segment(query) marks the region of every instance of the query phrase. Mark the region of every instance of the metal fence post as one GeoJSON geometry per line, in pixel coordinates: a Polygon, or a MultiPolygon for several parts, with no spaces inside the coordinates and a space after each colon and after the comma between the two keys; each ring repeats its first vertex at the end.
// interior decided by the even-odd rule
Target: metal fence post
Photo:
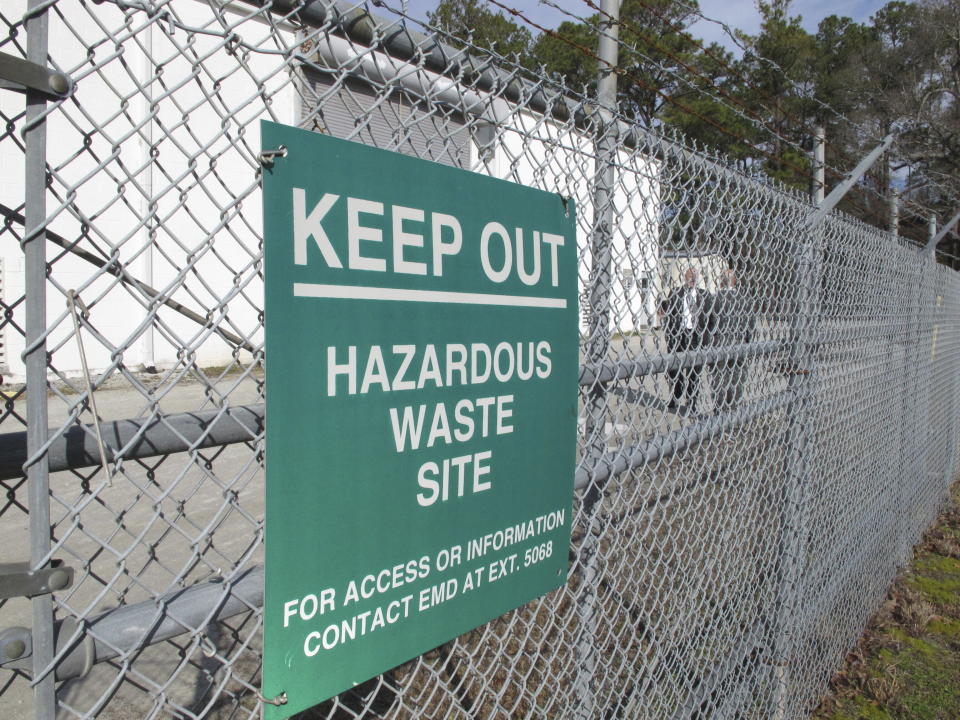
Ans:
{"type": "Polygon", "coordinates": [[[937,216],[931,213],[928,223],[928,244],[920,255],[921,269],[921,281],[918,285],[919,300],[918,304],[917,351],[917,396],[918,408],[914,424],[916,434],[917,476],[919,483],[926,479],[929,461],[927,450],[927,442],[931,411],[930,405],[933,369],[932,346],[923,342],[928,336],[932,343],[935,306],[935,295],[933,291],[933,270],[936,264],[935,251],[938,236],[939,224],[937,216]]]}
{"type": "MultiPolygon", "coordinates": [[[[948,363],[952,370],[949,374],[951,381],[951,411],[949,421],[949,428],[948,453],[946,459],[946,466],[943,487],[944,492],[949,492],[949,489],[955,478],[958,441],[958,432],[960,432],[960,424],[957,417],[958,399],[958,392],[960,392],[960,371],[957,367],[958,343],[960,336],[956,317],[946,313],[949,324],[951,355],[948,363]]],[[[949,303],[952,298],[945,297],[945,302],[949,303]]]]}
{"type": "Polygon", "coordinates": [[[937,233],[937,220],[935,216],[931,216],[929,228],[928,242],[924,247],[924,251],[935,256],[935,251],[937,246],[956,225],[960,220],[960,211],[958,211],[937,233]]]}
{"type": "MultiPolygon", "coordinates": [[[[156,240],[156,200],[154,196],[153,180],[155,169],[151,160],[155,151],[154,140],[154,115],[157,111],[154,98],[153,84],[156,71],[153,56],[153,43],[154,25],[150,24],[143,30],[143,41],[144,55],[142,60],[141,75],[142,108],[143,128],[140,140],[143,166],[139,181],[142,189],[142,197],[140,201],[140,210],[142,214],[144,246],[141,263],[141,281],[152,286],[154,282],[154,247],[156,240]]],[[[142,362],[145,372],[156,372],[154,313],[157,307],[151,302],[145,312],[147,322],[142,337],[142,362]]]]}
{"type": "Polygon", "coordinates": [[[810,398],[814,390],[815,370],[816,324],[820,316],[822,273],[822,223],[843,197],[876,162],[894,141],[892,133],[860,160],[856,167],[825,198],[825,140],[823,128],[818,126],[814,140],[814,181],[811,193],[815,208],[805,220],[807,242],[798,248],[797,263],[796,294],[791,320],[789,345],[790,359],[790,375],[787,394],[791,398],[787,407],[788,427],[787,456],[785,462],[785,501],[783,505],[781,565],[781,578],[774,622],[774,670],[776,678],[774,717],[781,720],[786,716],[790,681],[789,666],[793,655],[801,617],[798,608],[801,582],[804,570],[808,507],[806,494],[810,479],[807,451],[811,430],[810,398]]]}
{"type": "MultiPolygon", "coordinates": [[[[25,229],[23,243],[25,263],[25,366],[27,401],[27,467],[30,537],[30,560],[33,571],[49,566],[51,539],[48,457],[42,449],[47,440],[48,426],[47,410],[46,285],[46,121],[47,101],[41,93],[27,90],[24,132],[25,150],[25,229]]],[[[50,666],[54,656],[53,604],[51,595],[45,594],[32,598],[32,667],[34,682],[35,717],[39,720],[53,720],[56,712],[55,676],[50,666]]],[[[47,1],[29,0],[25,23],[27,31],[27,60],[45,67],[47,63],[48,29],[47,1]]]]}
{"type": "MultiPolygon", "coordinates": [[[[947,492],[952,482],[955,468],[955,457],[957,444],[957,423],[955,417],[957,402],[957,373],[950,373],[951,380],[950,401],[949,434],[946,447],[947,453],[945,459],[943,479],[943,491],[947,492]]],[[[935,267],[936,247],[957,224],[960,219],[960,210],[937,232],[937,223],[935,215],[930,218],[928,241],[922,255],[922,261],[927,268],[927,255],[935,267]]]]}
{"type": "Polygon", "coordinates": [[[896,188],[890,187],[890,194],[889,204],[890,216],[890,230],[894,235],[898,235],[899,231],[900,214],[899,197],[899,193],[896,188]]]}
{"type": "MultiPolygon", "coordinates": [[[[926,463],[924,450],[922,446],[923,428],[926,424],[921,418],[927,404],[920,402],[921,386],[921,371],[924,361],[924,351],[921,345],[925,323],[925,288],[929,281],[930,258],[926,252],[921,251],[918,255],[916,279],[913,295],[915,310],[912,315],[913,327],[909,329],[909,346],[912,350],[912,367],[908,367],[907,371],[911,379],[910,396],[911,394],[909,424],[910,430],[909,461],[906,465],[907,470],[914,477],[913,498],[916,498],[918,489],[924,475],[926,463]]],[[[903,508],[909,508],[909,515],[901,511],[900,524],[901,563],[908,562],[913,541],[911,534],[915,531],[917,501],[913,499],[909,501],[903,496],[903,508]]],[[[935,215],[931,215],[928,221],[928,247],[937,234],[937,219],[935,215]]]]}
{"type": "MultiPolygon", "coordinates": [[[[617,146],[615,136],[617,125],[615,117],[617,82],[619,0],[604,0],[602,6],[601,33],[599,38],[598,119],[596,154],[596,185],[593,195],[594,215],[591,245],[592,255],[589,295],[590,313],[586,357],[590,365],[598,365],[606,359],[610,342],[611,249],[613,221],[613,194],[617,146]]],[[[581,720],[594,718],[598,597],[600,574],[598,566],[598,534],[594,528],[595,515],[601,494],[598,480],[592,479],[582,499],[583,538],[579,558],[582,582],[579,595],[580,626],[577,647],[578,668],[576,694],[577,698],[576,717],[581,720]]],[[[597,467],[606,450],[605,419],[607,412],[606,387],[596,381],[589,389],[585,403],[585,437],[584,462],[591,472],[597,467]]]]}
{"type": "MultiPolygon", "coordinates": [[[[957,404],[957,373],[949,373],[951,379],[949,413],[944,462],[944,470],[942,478],[942,491],[947,492],[952,481],[955,468],[955,457],[957,445],[957,424],[955,415],[957,404]]],[[[936,216],[931,216],[928,226],[928,241],[921,255],[921,260],[924,268],[935,267],[936,247],[956,225],[960,219],[960,212],[958,212],[938,231],[936,216]]],[[[931,312],[937,313],[940,307],[939,301],[936,305],[931,305],[931,312]]],[[[933,370],[933,362],[931,358],[931,375],[933,370]]],[[[954,326],[948,326],[951,332],[954,326]]],[[[938,339],[944,334],[940,332],[938,339]]],[[[946,365],[950,360],[945,360],[946,365]]]]}
{"type": "MultiPolygon", "coordinates": [[[[908,283],[909,291],[905,298],[911,301],[905,310],[907,321],[902,338],[902,396],[900,424],[901,433],[899,466],[900,470],[900,480],[898,484],[896,516],[893,521],[896,525],[896,547],[894,551],[896,564],[901,567],[907,560],[908,528],[912,524],[907,521],[906,512],[910,496],[908,478],[915,476],[917,407],[918,358],[916,354],[919,341],[921,287],[923,280],[923,265],[921,261],[910,274],[908,283]]],[[[891,201],[891,215],[898,211],[898,196],[894,190],[891,201]]],[[[899,223],[892,218],[891,222],[893,235],[898,235],[899,223]]]]}
{"type": "MultiPolygon", "coordinates": [[[[949,372],[950,384],[949,394],[950,392],[949,414],[947,421],[946,454],[944,460],[944,470],[941,491],[944,493],[948,492],[954,478],[957,443],[957,421],[956,417],[958,380],[956,372],[949,372]]],[[[941,308],[941,321],[945,321],[950,324],[941,324],[942,329],[940,337],[945,341],[949,341],[949,346],[944,342],[944,365],[948,367],[954,363],[956,336],[956,320],[941,308]],[[951,355],[947,355],[948,347],[952,350],[951,355]]],[[[943,301],[945,306],[948,305],[948,298],[944,296],[943,301]]]]}
{"type": "MultiPolygon", "coordinates": [[[[820,286],[820,228],[813,225],[799,250],[797,264],[796,294],[791,319],[789,350],[791,371],[787,387],[791,400],[787,408],[788,436],[785,481],[786,498],[783,507],[783,549],[781,555],[782,576],[775,629],[774,669],[776,680],[776,696],[774,717],[780,720],[786,716],[790,679],[789,666],[796,634],[799,582],[803,573],[804,557],[803,549],[806,541],[806,493],[810,478],[807,460],[807,447],[810,431],[809,400],[813,370],[813,323],[817,316],[820,286]]],[[[814,139],[814,180],[811,190],[812,202],[819,208],[823,206],[825,189],[825,136],[823,127],[817,127],[814,139]]]]}

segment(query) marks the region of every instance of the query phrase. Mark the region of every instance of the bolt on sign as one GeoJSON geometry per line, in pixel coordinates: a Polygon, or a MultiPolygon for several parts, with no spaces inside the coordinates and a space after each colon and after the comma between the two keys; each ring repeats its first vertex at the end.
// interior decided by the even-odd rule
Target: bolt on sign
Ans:
{"type": "Polygon", "coordinates": [[[365,681],[564,584],[566,580],[575,461],[578,357],[576,238],[573,201],[509,182],[265,121],[263,187],[267,396],[266,545],[263,682],[266,719],[284,718],[365,681]]]}

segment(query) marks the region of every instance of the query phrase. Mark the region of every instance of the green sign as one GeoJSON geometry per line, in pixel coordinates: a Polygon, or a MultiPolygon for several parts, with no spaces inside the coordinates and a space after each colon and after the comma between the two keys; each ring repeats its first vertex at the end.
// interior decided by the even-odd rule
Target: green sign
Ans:
{"type": "Polygon", "coordinates": [[[575,461],[578,361],[576,236],[573,204],[554,194],[286,126],[262,123],[263,150],[286,149],[263,170],[267,395],[266,559],[263,695],[287,700],[283,706],[266,705],[267,720],[289,716],[406,661],[562,585],[566,580],[575,461]]]}

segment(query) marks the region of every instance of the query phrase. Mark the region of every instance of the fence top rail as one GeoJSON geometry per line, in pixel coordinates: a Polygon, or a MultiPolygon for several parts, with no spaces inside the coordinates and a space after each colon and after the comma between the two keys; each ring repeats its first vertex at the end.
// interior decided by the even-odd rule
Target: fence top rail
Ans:
{"type": "MultiPolygon", "coordinates": [[[[592,134],[611,131],[622,146],[644,152],[663,161],[679,161],[729,181],[763,187],[768,192],[779,194],[806,205],[810,202],[807,194],[771,179],[747,172],[726,159],[712,155],[704,148],[694,149],[687,146],[681,134],[671,128],[662,127],[652,131],[622,117],[619,112],[612,118],[606,109],[601,113],[596,101],[578,94],[545,74],[535,79],[524,77],[530,72],[505,58],[491,54],[483,57],[481,48],[458,49],[442,42],[437,34],[426,34],[410,27],[412,18],[399,12],[397,21],[386,19],[370,11],[368,2],[352,3],[341,0],[236,0],[257,9],[266,10],[285,19],[295,19],[310,27],[338,35],[363,46],[381,50],[397,60],[413,62],[423,69],[451,79],[466,88],[502,98],[517,106],[564,123],[571,122],[579,129],[592,134]],[[496,63],[509,65],[509,70],[502,70],[496,63]]],[[[119,3],[125,0],[110,0],[119,3]]]]}

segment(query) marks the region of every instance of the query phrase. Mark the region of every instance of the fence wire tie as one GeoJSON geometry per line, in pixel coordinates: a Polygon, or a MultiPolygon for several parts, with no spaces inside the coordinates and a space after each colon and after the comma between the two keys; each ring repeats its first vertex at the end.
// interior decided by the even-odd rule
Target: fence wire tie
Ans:
{"type": "Polygon", "coordinates": [[[276,150],[264,150],[260,152],[258,157],[259,161],[263,166],[272,167],[275,157],[285,157],[287,154],[287,146],[281,145],[276,150]]]}
{"type": "Polygon", "coordinates": [[[281,706],[287,704],[288,700],[287,694],[285,691],[281,693],[274,698],[268,698],[258,691],[257,696],[260,702],[266,704],[276,706],[281,706]]]}
{"type": "Polygon", "coordinates": [[[113,478],[109,470],[101,429],[100,420],[82,338],[78,305],[85,320],[89,318],[89,309],[78,296],[74,289],[68,289],[67,294],[67,305],[72,317],[83,373],[87,394],[93,416],[95,433],[102,466],[108,483],[108,487],[113,487],[113,478]]]}
{"type": "Polygon", "coordinates": [[[212,658],[217,654],[218,650],[216,645],[207,634],[202,634],[199,638],[199,648],[203,655],[208,658],[212,658]]]}

